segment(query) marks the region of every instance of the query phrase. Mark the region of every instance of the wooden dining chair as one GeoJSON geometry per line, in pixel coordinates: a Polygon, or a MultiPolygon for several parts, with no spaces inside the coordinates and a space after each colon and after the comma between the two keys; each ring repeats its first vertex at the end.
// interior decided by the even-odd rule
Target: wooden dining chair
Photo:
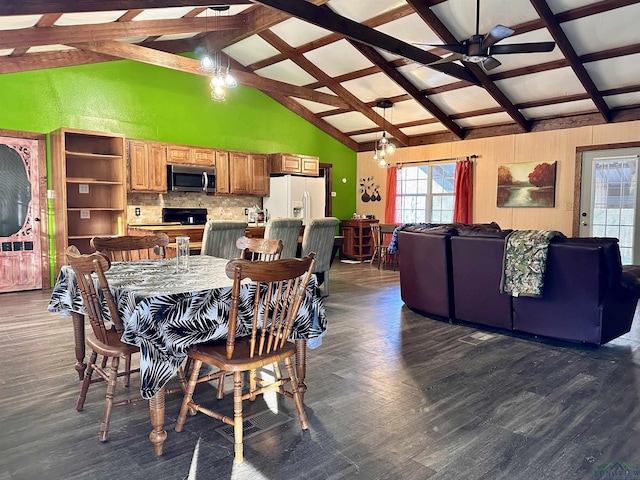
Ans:
{"type": "Polygon", "coordinates": [[[377,258],[377,268],[380,269],[381,261],[384,257],[386,253],[386,247],[382,243],[382,236],[379,223],[370,224],[372,242],[373,246],[373,251],[370,263],[371,265],[377,258]]]}
{"type": "Polygon", "coordinates": [[[280,258],[283,248],[283,244],[282,240],[272,240],[260,238],[250,238],[243,236],[236,241],[236,245],[239,250],[241,250],[240,258],[252,261],[269,261],[281,259],[280,258]]]}
{"type": "Polygon", "coordinates": [[[315,263],[314,254],[301,259],[284,259],[267,262],[261,261],[253,262],[243,259],[235,259],[227,263],[226,273],[233,281],[230,315],[226,340],[195,345],[189,349],[188,355],[193,361],[193,366],[175,429],[182,432],[188,411],[194,413],[199,411],[234,427],[235,463],[243,462],[243,423],[242,402],[268,391],[274,391],[294,400],[302,430],[309,428],[291,358],[296,352],[295,343],[288,340],[307,287],[315,263]],[[223,375],[227,372],[233,372],[234,384],[234,417],[230,418],[218,412],[200,405],[193,400],[193,394],[197,383],[209,376],[198,379],[202,363],[215,366],[220,370],[213,375],[223,375]],[[236,328],[238,320],[241,284],[244,279],[250,279],[255,288],[251,286],[253,311],[249,326],[251,333],[248,337],[236,338],[236,328]],[[273,364],[275,380],[258,377],[258,368],[273,364]],[[243,394],[242,372],[249,372],[248,390],[243,394]],[[280,360],[284,362],[287,376],[283,377],[279,364],[280,360]],[[290,390],[283,388],[290,383],[290,390]]]}
{"type": "Polygon", "coordinates": [[[131,261],[156,258],[165,258],[166,254],[165,248],[169,243],[169,238],[166,233],[158,233],[153,235],[137,236],[92,237],[90,244],[97,251],[104,254],[112,261],[131,261]]]}
{"type": "Polygon", "coordinates": [[[114,402],[117,378],[123,376],[128,387],[130,373],[139,372],[139,368],[131,369],[131,355],[139,351],[138,347],[123,343],[120,339],[124,328],[116,305],[104,274],[110,267],[110,259],[98,252],[87,255],[80,254],[76,248],[72,246],[65,251],[67,260],[74,272],[86,313],[91,325],[92,331],[86,338],[86,343],[92,352],[86,369],[80,393],[76,405],[76,411],[82,411],[89,386],[94,383],[107,381],[107,388],[99,437],[100,441],[107,441],[112,408],[141,399],[141,397],[114,402]],[[100,298],[104,299],[111,319],[106,319],[101,304],[100,298]],[[121,357],[125,359],[125,371],[119,371],[121,357]],[[103,357],[102,363],[97,363],[98,355],[103,357]],[[110,367],[106,369],[107,359],[111,359],[110,367]],[[98,286],[94,282],[93,275],[97,276],[98,286]],[[93,378],[93,372],[98,374],[99,378],[93,378]]]}

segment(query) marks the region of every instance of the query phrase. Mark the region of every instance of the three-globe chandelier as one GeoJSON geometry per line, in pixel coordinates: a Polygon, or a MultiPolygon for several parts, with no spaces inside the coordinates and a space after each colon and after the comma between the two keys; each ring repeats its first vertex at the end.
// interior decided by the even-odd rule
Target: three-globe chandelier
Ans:
{"type": "MultiPolygon", "coordinates": [[[[231,73],[230,60],[229,54],[227,52],[227,62],[226,66],[222,66],[222,52],[218,49],[211,55],[205,48],[201,48],[202,53],[200,56],[200,71],[213,74],[210,82],[211,94],[211,99],[220,102],[225,100],[226,96],[226,89],[237,87],[237,82],[231,73]]],[[[210,8],[216,12],[215,21],[215,30],[219,31],[219,20],[221,12],[229,12],[229,6],[214,6],[210,8]]]]}

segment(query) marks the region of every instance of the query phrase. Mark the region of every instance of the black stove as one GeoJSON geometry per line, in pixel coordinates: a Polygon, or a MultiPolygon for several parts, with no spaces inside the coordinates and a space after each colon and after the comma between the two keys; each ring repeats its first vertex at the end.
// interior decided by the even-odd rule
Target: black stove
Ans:
{"type": "Polygon", "coordinates": [[[207,208],[162,208],[162,222],[179,222],[184,225],[202,225],[206,224],[207,218],[207,208]]]}

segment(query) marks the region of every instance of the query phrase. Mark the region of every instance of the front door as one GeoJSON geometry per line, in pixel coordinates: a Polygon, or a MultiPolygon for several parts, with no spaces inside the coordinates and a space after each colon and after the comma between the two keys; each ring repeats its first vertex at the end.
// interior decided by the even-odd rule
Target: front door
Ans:
{"type": "Polygon", "coordinates": [[[40,220],[38,216],[40,211],[38,142],[36,140],[0,137],[0,292],[7,292],[42,288],[42,262],[40,238],[40,220]]]}
{"type": "Polygon", "coordinates": [[[582,157],[582,182],[580,205],[580,226],[579,233],[581,237],[615,237],[619,239],[620,252],[623,264],[640,264],[640,223],[636,221],[638,202],[638,173],[640,148],[625,148],[621,149],[583,152],[582,157]]]}

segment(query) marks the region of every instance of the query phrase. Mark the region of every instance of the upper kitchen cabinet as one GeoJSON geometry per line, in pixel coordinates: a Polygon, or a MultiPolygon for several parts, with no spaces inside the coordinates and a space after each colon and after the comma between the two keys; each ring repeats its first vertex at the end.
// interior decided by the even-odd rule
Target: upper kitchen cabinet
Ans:
{"type": "Polygon", "coordinates": [[[65,250],[69,245],[74,245],[83,253],[91,253],[90,240],[95,236],[122,235],[126,220],[126,182],[125,141],[123,135],[64,128],[51,132],[52,158],[52,170],[54,197],[56,274],[66,263],[65,250]]]}
{"type": "Polygon", "coordinates": [[[216,194],[222,194],[267,196],[269,192],[268,159],[267,155],[261,154],[250,154],[245,152],[227,151],[216,151],[216,194]]]}
{"type": "Polygon", "coordinates": [[[275,174],[289,174],[311,176],[318,176],[319,172],[319,157],[284,153],[276,153],[270,155],[269,159],[270,163],[270,173],[275,174]]]}
{"type": "Polygon", "coordinates": [[[167,193],[167,172],[166,167],[167,149],[166,144],[157,142],[151,142],[131,139],[127,141],[127,163],[129,175],[128,191],[133,192],[138,192],[167,193]]]}
{"type": "Polygon", "coordinates": [[[269,189],[270,185],[269,178],[269,171],[268,156],[263,154],[251,154],[250,157],[251,179],[251,194],[257,196],[269,196],[269,189]]]}
{"type": "Polygon", "coordinates": [[[167,163],[172,164],[179,164],[196,165],[212,167],[216,165],[215,158],[216,149],[190,146],[185,145],[169,144],[167,147],[167,163]]]}

